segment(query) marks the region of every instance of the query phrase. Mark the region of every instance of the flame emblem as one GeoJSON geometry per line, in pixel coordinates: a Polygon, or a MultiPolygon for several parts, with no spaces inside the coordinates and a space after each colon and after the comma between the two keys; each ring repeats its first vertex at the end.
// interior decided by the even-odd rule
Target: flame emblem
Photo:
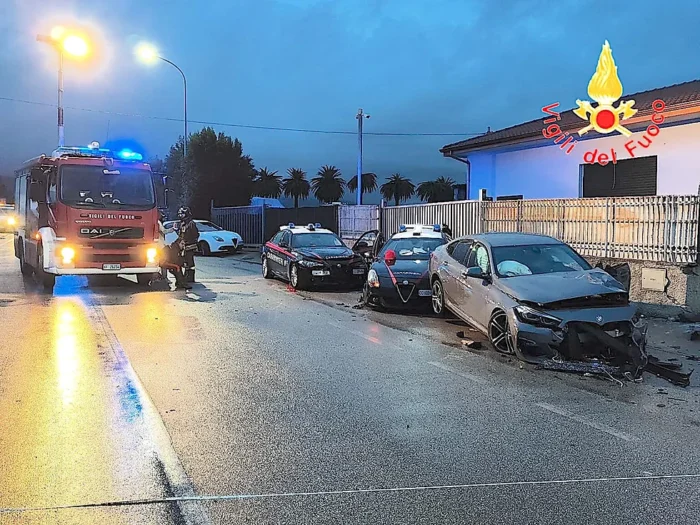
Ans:
{"type": "Polygon", "coordinates": [[[630,118],[638,112],[633,107],[635,100],[621,101],[616,108],[613,104],[619,100],[623,92],[623,87],[618,75],[611,48],[607,39],[600,54],[596,70],[588,85],[588,96],[599,104],[595,108],[590,101],[576,100],[578,108],[573,111],[578,117],[589,122],[589,125],[583,128],[577,133],[581,136],[593,129],[602,134],[608,134],[615,131],[629,137],[632,133],[620,123],[625,120],[630,118]]]}

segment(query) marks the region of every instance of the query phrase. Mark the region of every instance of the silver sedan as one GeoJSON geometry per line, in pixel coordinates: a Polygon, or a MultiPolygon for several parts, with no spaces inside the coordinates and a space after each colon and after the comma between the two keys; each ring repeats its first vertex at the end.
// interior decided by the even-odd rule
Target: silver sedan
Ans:
{"type": "Polygon", "coordinates": [[[645,348],[646,326],[639,318],[623,285],[602,269],[594,268],[568,245],[554,238],[539,235],[515,233],[491,233],[460,238],[438,248],[432,254],[429,267],[431,279],[433,311],[440,316],[448,309],[464,321],[486,334],[494,348],[501,353],[514,354],[525,361],[539,363],[545,361],[579,361],[591,366],[608,366],[620,372],[638,377],[648,360],[645,348]]]}

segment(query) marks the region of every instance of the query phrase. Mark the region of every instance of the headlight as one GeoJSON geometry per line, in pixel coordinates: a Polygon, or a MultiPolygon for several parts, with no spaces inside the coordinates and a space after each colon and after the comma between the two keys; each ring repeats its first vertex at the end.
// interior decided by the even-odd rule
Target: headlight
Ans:
{"type": "Polygon", "coordinates": [[[63,264],[66,265],[70,264],[73,262],[75,255],[75,251],[73,248],[69,247],[63,247],[61,250],[61,255],[63,264]]]}
{"type": "Polygon", "coordinates": [[[148,263],[155,263],[157,258],[158,253],[156,248],[149,248],[146,253],[148,263]]]}
{"type": "Polygon", "coordinates": [[[216,240],[218,242],[224,242],[224,239],[218,236],[213,236],[214,240],[216,240]]]}
{"type": "Polygon", "coordinates": [[[367,276],[367,281],[369,286],[372,287],[379,287],[380,283],[378,275],[374,269],[370,269],[367,276]]]}
{"type": "Polygon", "coordinates": [[[10,216],[9,218],[8,216],[7,222],[9,226],[13,226],[16,225],[16,220],[14,217],[10,216]]]}
{"type": "Polygon", "coordinates": [[[561,324],[562,320],[553,316],[538,311],[523,305],[519,305],[514,308],[515,313],[520,321],[529,324],[540,327],[555,328],[561,324]]]}
{"type": "Polygon", "coordinates": [[[303,259],[297,263],[300,265],[309,268],[321,267],[325,266],[323,264],[319,262],[303,259]]]}

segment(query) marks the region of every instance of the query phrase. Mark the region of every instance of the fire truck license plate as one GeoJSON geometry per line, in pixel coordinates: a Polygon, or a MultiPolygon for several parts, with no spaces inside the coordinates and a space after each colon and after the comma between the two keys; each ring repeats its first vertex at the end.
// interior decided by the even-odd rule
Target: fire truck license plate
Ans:
{"type": "Polygon", "coordinates": [[[102,270],[119,270],[121,269],[121,265],[119,264],[103,264],[102,268],[104,269],[102,270]]]}

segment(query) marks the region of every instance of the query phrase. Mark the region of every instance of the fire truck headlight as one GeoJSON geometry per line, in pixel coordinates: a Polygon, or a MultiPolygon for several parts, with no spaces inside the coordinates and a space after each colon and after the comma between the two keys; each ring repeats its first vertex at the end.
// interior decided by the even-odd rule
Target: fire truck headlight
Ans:
{"type": "Polygon", "coordinates": [[[157,257],[158,253],[156,248],[149,248],[146,253],[148,263],[152,264],[156,262],[157,257]]]}
{"type": "Polygon", "coordinates": [[[61,255],[63,264],[67,265],[72,263],[75,257],[75,251],[73,248],[69,247],[63,247],[61,250],[61,255]]]}
{"type": "Polygon", "coordinates": [[[7,222],[9,226],[12,226],[16,225],[16,221],[15,217],[11,216],[9,218],[8,216],[7,222]]]}

